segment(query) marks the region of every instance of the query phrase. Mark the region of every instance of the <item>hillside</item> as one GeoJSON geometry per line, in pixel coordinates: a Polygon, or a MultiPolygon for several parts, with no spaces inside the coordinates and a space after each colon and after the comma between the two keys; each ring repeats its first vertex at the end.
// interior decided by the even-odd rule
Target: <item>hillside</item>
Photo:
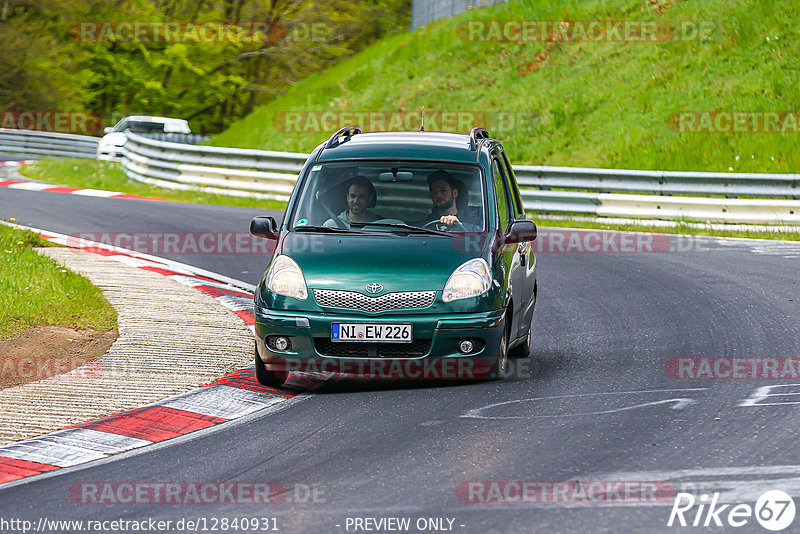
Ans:
{"type": "Polygon", "coordinates": [[[213,139],[210,144],[308,152],[338,126],[354,122],[354,112],[375,112],[361,124],[366,132],[371,126],[419,127],[414,113],[424,105],[431,122],[446,122],[442,112],[453,112],[449,125],[457,131],[468,131],[470,117],[487,126],[493,135],[503,141],[514,163],[651,169],[786,173],[800,170],[800,10],[796,1],[766,2],[759,0],[513,0],[379,41],[352,58],[294,85],[286,94],[250,114],[213,139]],[[540,21],[522,38],[521,30],[503,21],[540,21]],[[620,38],[620,25],[590,26],[591,21],[628,21],[620,38]],[[502,30],[513,38],[503,43],[502,30]],[[577,30],[590,31],[583,40],[577,30]]]}

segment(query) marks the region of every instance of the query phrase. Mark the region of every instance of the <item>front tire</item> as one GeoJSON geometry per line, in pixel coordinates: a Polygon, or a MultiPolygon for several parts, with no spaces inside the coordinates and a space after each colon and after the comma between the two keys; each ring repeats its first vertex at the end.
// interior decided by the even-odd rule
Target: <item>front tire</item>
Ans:
{"type": "Polygon", "coordinates": [[[505,322],[503,334],[500,345],[498,357],[490,370],[489,379],[497,380],[501,380],[505,377],[508,370],[508,341],[510,330],[510,325],[505,322]]]}
{"type": "Polygon", "coordinates": [[[530,356],[531,329],[529,331],[524,341],[513,348],[509,352],[509,358],[526,358],[530,356]]]}
{"type": "Polygon", "coordinates": [[[258,350],[256,345],[254,360],[255,368],[255,375],[258,382],[262,385],[270,387],[279,387],[283,385],[288,377],[288,373],[285,371],[272,371],[268,370],[258,354],[258,350]]]}

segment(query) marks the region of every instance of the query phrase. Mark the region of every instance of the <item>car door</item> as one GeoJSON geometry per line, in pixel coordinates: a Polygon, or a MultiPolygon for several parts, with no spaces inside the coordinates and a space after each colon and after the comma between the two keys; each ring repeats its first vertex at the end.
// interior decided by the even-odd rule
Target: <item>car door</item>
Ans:
{"type": "MultiPolygon", "coordinates": [[[[501,248],[502,260],[507,273],[508,284],[513,304],[513,315],[510,330],[510,343],[520,337],[520,330],[524,299],[525,266],[522,262],[518,253],[516,244],[508,244],[501,248]]],[[[497,212],[499,218],[498,227],[501,233],[506,233],[514,217],[513,199],[499,151],[495,148],[492,152],[491,168],[494,184],[497,212]]]]}
{"type": "MultiPolygon", "coordinates": [[[[517,251],[521,263],[524,267],[523,285],[524,305],[522,311],[523,320],[520,326],[520,335],[523,336],[527,334],[531,324],[534,306],[534,295],[536,279],[535,272],[536,260],[533,250],[532,242],[526,241],[518,244],[517,251]]],[[[515,220],[525,220],[526,216],[514,172],[507,157],[501,147],[500,154],[504,169],[508,178],[508,187],[513,200],[514,216],[515,220]]]]}

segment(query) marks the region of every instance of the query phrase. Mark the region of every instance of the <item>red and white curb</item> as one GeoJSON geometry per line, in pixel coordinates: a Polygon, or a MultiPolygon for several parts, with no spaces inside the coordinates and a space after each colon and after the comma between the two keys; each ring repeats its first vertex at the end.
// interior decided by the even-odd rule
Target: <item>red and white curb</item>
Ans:
{"type": "MultiPolygon", "coordinates": [[[[77,188],[62,186],[55,186],[51,184],[19,180],[0,180],[0,187],[5,187],[11,189],[57,193],[64,193],[103,198],[119,198],[143,200],[158,201],[164,200],[117,192],[83,188],[77,188]]],[[[5,164],[10,162],[1,162],[5,164]]]]}
{"type": "Polygon", "coordinates": [[[36,162],[36,160],[22,160],[18,161],[0,161],[0,166],[19,166],[27,164],[31,164],[36,162]]]}
{"type": "MultiPolygon", "coordinates": [[[[326,378],[318,375],[292,374],[282,388],[270,388],[257,383],[251,364],[201,388],[139,408],[119,413],[99,420],[87,422],[42,436],[0,447],[0,484],[6,483],[61,468],[74,466],[169,439],[241,417],[285,401],[312,389],[326,378]]],[[[79,248],[115,259],[128,265],[158,273],[208,294],[243,320],[254,331],[252,286],[229,278],[173,261],[55,233],[11,224],[35,232],[55,243],[79,248]]]]}

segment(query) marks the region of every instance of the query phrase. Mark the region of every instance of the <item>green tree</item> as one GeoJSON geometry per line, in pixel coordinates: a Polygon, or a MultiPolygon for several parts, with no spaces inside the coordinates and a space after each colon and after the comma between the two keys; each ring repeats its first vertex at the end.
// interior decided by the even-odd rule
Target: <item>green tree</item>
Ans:
{"type": "Polygon", "coordinates": [[[7,8],[0,9],[0,103],[4,109],[76,110],[85,109],[101,114],[108,124],[128,114],[166,115],[190,119],[194,131],[215,132],[284,92],[292,84],[356,52],[385,33],[406,29],[410,15],[410,0],[334,0],[325,3],[306,0],[54,0],[7,0],[7,8]],[[266,42],[94,42],[82,38],[77,26],[82,22],[112,22],[131,21],[202,23],[211,21],[242,22],[268,22],[275,31],[266,42]]]}

